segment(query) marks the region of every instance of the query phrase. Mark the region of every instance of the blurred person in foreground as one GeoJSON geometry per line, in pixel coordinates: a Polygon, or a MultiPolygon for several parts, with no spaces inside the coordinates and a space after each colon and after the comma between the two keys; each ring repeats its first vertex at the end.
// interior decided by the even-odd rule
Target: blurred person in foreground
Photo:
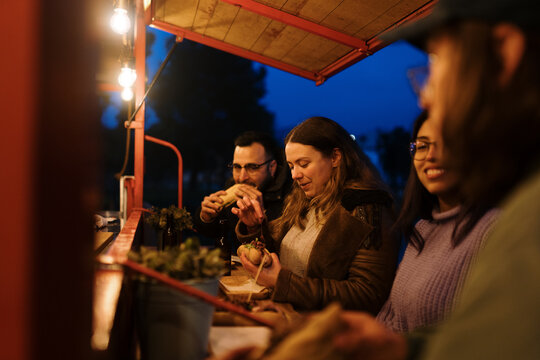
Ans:
{"type": "Polygon", "coordinates": [[[431,117],[424,111],[415,121],[410,145],[411,159],[411,168],[404,194],[404,202],[395,225],[408,240],[406,251],[397,271],[390,295],[377,317],[387,328],[397,332],[405,332],[439,323],[451,313],[469,267],[497,218],[497,210],[480,207],[471,208],[465,217],[460,216],[462,201],[458,187],[458,178],[455,170],[450,166],[451,158],[442,138],[440,121],[431,117]]]}
{"type": "MultiPolygon", "coordinates": [[[[262,269],[257,282],[273,290],[273,301],[290,303],[298,310],[317,310],[337,300],[344,308],[364,310],[376,314],[386,299],[394,277],[399,243],[396,236],[389,231],[393,220],[392,199],[374,166],[343,127],[334,121],[323,117],[314,117],[306,120],[292,129],[285,139],[285,155],[294,183],[291,192],[286,199],[282,216],[272,222],[264,213],[258,200],[246,196],[237,201],[237,207],[232,210],[240,219],[237,231],[238,239],[248,240],[263,236],[273,260],[271,266],[262,269]]],[[[241,259],[245,269],[254,276],[258,268],[242,254],[241,259]]]]}
{"type": "MultiPolygon", "coordinates": [[[[280,216],[282,212],[283,200],[290,190],[291,182],[290,174],[284,161],[283,150],[279,148],[272,137],[264,132],[248,131],[239,135],[234,142],[235,147],[232,162],[229,166],[232,171],[232,177],[225,185],[225,190],[235,184],[239,185],[232,190],[237,199],[246,196],[251,199],[257,199],[261,205],[269,219],[274,219],[280,216]]],[[[204,197],[194,216],[194,228],[201,234],[216,238],[223,235],[219,220],[227,219],[228,236],[232,236],[234,249],[240,245],[234,233],[234,228],[238,220],[236,216],[231,213],[232,204],[223,208],[223,196],[227,193],[224,189],[204,197]]]]}
{"type": "Polygon", "coordinates": [[[431,71],[423,101],[431,114],[442,119],[445,144],[456,160],[454,165],[459,177],[460,190],[464,197],[463,209],[501,205],[501,215],[464,284],[462,295],[454,312],[444,323],[430,331],[411,333],[405,337],[392,332],[367,314],[348,312],[341,317],[349,327],[334,338],[334,345],[351,359],[473,359],[540,359],[540,93],[540,3],[536,0],[439,0],[431,15],[397,32],[398,36],[415,41],[421,39],[432,56],[431,71]]]}

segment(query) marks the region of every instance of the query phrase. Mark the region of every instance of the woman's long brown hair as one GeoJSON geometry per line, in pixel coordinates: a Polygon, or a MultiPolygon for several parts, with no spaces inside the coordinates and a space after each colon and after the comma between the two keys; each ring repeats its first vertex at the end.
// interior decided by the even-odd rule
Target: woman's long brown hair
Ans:
{"type": "Polygon", "coordinates": [[[285,139],[285,145],[291,142],[312,146],[325,157],[331,157],[335,149],[340,150],[342,157],[339,166],[334,169],[330,179],[321,194],[311,199],[307,197],[298,184],[294,183],[291,191],[285,200],[283,215],[272,222],[273,233],[282,235],[296,224],[303,229],[305,225],[305,218],[309,209],[315,208],[316,216],[325,217],[339,206],[344,189],[348,188],[388,190],[373,164],[343,127],[334,121],[323,117],[313,117],[306,120],[291,130],[285,139]]]}

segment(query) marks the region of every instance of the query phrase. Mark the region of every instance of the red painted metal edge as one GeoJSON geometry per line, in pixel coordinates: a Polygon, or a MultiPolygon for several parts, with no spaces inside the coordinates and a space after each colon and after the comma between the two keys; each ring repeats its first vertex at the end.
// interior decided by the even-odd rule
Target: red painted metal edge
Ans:
{"type": "Polygon", "coordinates": [[[350,66],[363,59],[369,55],[367,52],[359,50],[353,50],[344,56],[340,58],[319,72],[322,78],[325,79],[330,77],[350,66]]]}
{"type": "Polygon", "coordinates": [[[149,6],[145,9],[144,10],[144,16],[145,24],[148,25],[151,23],[152,15],[155,1],[151,1],[150,6],[149,6]]]}
{"type": "Polygon", "coordinates": [[[127,254],[131,248],[136,232],[137,228],[142,216],[142,211],[132,211],[122,229],[112,244],[107,254],[99,257],[103,262],[110,263],[121,263],[127,258],[127,254]]]}
{"type": "MultiPolygon", "coordinates": [[[[377,37],[371,39],[367,43],[367,50],[366,52],[354,50],[337,60],[319,72],[322,78],[321,82],[317,82],[318,85],[323,82],[326,78],[330,77],[363,59],[390,44],[377,37]]],[[[406,23],[421,19],[430,13],[436,1],[431,1],[402,19],[398,22],[386,29],[384,32],[387,32],[396,28],[397,27],[406,23]]],[[[221,0],[226,1],[228,0],[221,0]]]]}
{"type": "Polygon", "coordinates": [[[151,27],[168,32],[181,38],[185,38],[220,50],[271,66],[290,73],[315,81],[318,78],[316,73],[301,69],[292,65],[264,56],[236,46],[224,42],[210,37],[205,36],[159,20],[152,20],[151,27]]]}
{"type": "Polygon", "coordinates": [[[262,325],[272,328],[275,327],[273,323],[263,318],[257,316],[249,312],[243,308],[225,301],[188,285],[182,282],[169,277],[163,274],[143,266],[135,262],[126,259],[122,264],[127,267],[139,273],[159,281],[164,284],[180,291],[186,294],[199,299],[216,307],[221,308],[240,315],[262,325]]]}
{"type": "MultiPolygon", "coordinates": [[[[145,88],[146,46],[146,33],[144,7],[143,0],[137,0],[136,3],[135,43],[134,50],[137,77],[135,89],[135,99],[137,104],[141,103],[144,97],[145,88]]],[[[143,104],[141,108],[137,113],[135,117],[135,122],[141,127],[135,128],[134,145],[134,169],[135,183],[134,200],[133,207],[143,207],[144,162],[144,141],[145,105],[143,104]]],[[[127,209],[128,215],[131,209],[127,209]]]]}
{"type": "Polygon", "coordinates": [[[183,181],[183,161],[182,156],[180,152],[175,145],[169,142],[147,135],[144,136],[145,140],[150,141],[169,148],[173,150],[177,156],[178,162],[178,208],[182,208],[182,195],[183,187],[182,189],[183,181]]]}
{"type": "Polygon", "coordinates": [[[351,36],[299,17],[269,6],[267,6],[252,0],[220,0],[223,2],[242,7],[244,9],[249,11],[300,29],[342,44],[357,49],[368,50],[364,40],[351,36]]]}
{"type": "Polygon", "coordinates": [[[431,0],[416,10],[392,25],[383,31],[382,33],[386,33],[406,23],[418,20],[428,15],[432,10],[435,5],[438,1],[436,0],[431,0]]]}

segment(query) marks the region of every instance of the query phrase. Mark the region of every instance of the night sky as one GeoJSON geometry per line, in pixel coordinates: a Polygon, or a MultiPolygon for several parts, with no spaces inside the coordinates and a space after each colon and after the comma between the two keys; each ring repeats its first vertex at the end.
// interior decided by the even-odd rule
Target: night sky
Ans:
{"type": "MultiPolygon", "coordinates": [[[[398,42],[383,49],[332,77],[318,87],[314,82],[267,66],[266,86],[268,91],[262,102],[275,114],[275,126],[278,137],[301,121],[311,116],[324,116],[335,120],[354,135],[373,134],[379,129],[387,131],[399,125],[409,129],[415,117],[420,111],[417,105],[417,100],[409,84],[406,73],[409,68],[427,64],[427,57],[425,53],[404,42],[398,42]]],[[[167,53],[166,41],[174,36],[158,30],[150,29],[157,36],[152,50],[152,54],[148,60],[149,64],[148,79],[152,78],[160,63],[167,53]]],[[[104,112],[103,121],[105,125],[116,125],[115,115],[118,110],[114,107],[110,107],[104,112]]],[[[147,111],[147,125],[149,126],[157,120],[151,111],[147,111]]],[[[120,98],[115,96],[112,101],[120,106],[120,98]]],[[[256,63],[255,66],[264,66],[256,63]]]]}

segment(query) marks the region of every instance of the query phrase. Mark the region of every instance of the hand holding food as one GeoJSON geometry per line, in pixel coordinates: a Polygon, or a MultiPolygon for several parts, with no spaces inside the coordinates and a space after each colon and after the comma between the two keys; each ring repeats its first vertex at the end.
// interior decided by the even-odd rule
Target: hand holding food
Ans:
{"type": "MultiPolygon", "coordinates": [[[[256,280],[257,284],[270,288],[275,286],[281,267],[277,254],[273,253],[268,253],[266,249],[264,250],[267,258],[269,258],[268,262],[264,261],[266,266],[260,267],[260,265],[254,264],[248,257],[253,250],[250,250],[248,255],[245,249],[250,247],[246,246],[240,250],[239,248],[238,254],[245,270],[253,276],[256,280]]],[[[255,257],[259,257],[259,255],[254,255],[255,262],[257,261],[255,257]]],[[[259,261],[262,261],[263,256],[261,256],[259,261]]],[[[260,250],[257,250],[261,254],[260,250]]]]}
{"type": "Polygon", "coordinates": [[[223,205],[223,201],[221,197],[227,193],[221,189],[220,191],[216,192],[205,197],[201,203],[200,219],[204,222],[208,223],[213,221],[217,216],[223,205]]]}
{"type": "Polygon", "coordinates": [[[264,257],[265,260],[264,267],[269,267],[272,263],[272,258],[262,242],[257,240],[255,240],[250,243],[241,245],[237,250],[237,254],[240,258],[244,254],[249,261],[255,265],[259,265],[264,257]],[[266,252],[266,257],[264,256],[266,252]]]}
{"type": "Polygon", "coordinates": [[[221,196],[220,194],[220,197],[222,201],[221,206],[224,208],[232,204],[242,197],[238,195],[237,196],[237,191],[243,186],[247,186],[245,185],[239,184],[235,184],[227,189],[221,196]]]}
{"type": "MultiPolygon", "coordinates": [[[[213,221],[221,210],[237,201],[246,194],[255,192],[259,193],[258,190],[251,186],[243,184],[235,184],[227,189],[218,191],[205,197],[201,203],[201,210],[200,217],[202,221],[208,223],[213,221]]],[[[256,197],[256,193],[251,196],[256,197]]]]}
{"type": "Polygon", "coordinates": [[[264,210],[263,199],[263,195],[261,191],[260,191],[255,187],[250,185],[244,184],[238,184],[239,186],[235,189],[235,193],[238,199],[242,199],[242,198],[246,197],[252,200],[256,200],[259,204],[262,210],[263,208],[264,210]]]}

